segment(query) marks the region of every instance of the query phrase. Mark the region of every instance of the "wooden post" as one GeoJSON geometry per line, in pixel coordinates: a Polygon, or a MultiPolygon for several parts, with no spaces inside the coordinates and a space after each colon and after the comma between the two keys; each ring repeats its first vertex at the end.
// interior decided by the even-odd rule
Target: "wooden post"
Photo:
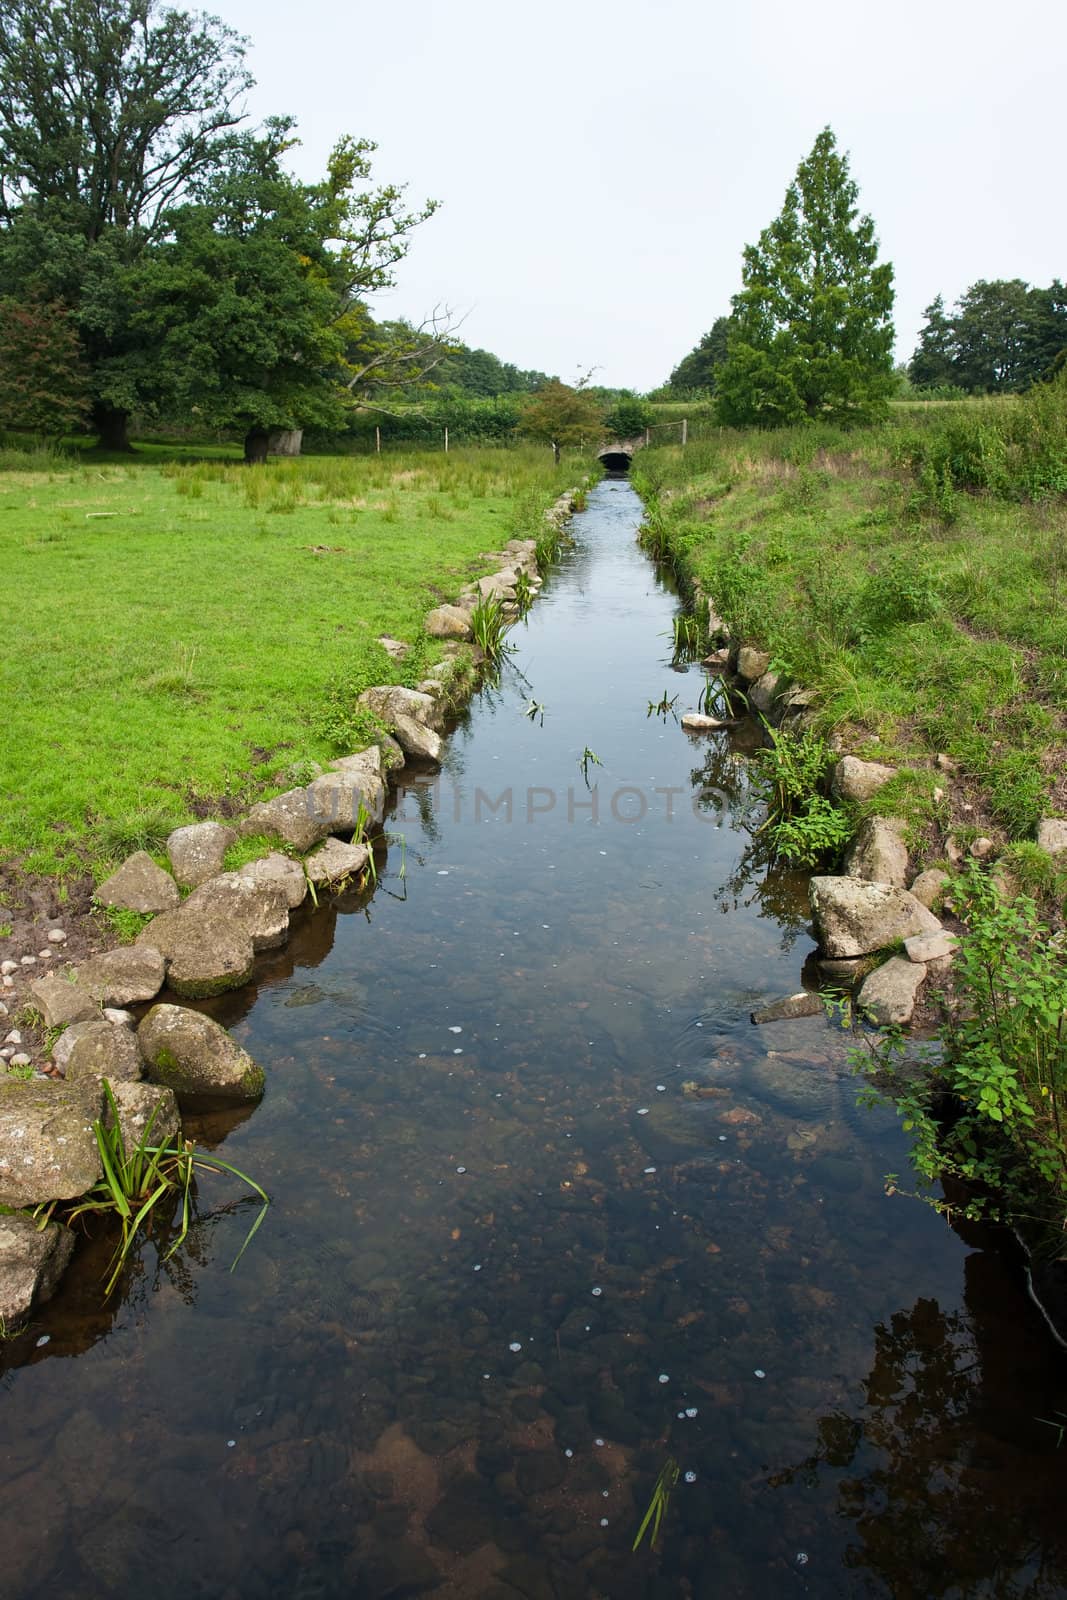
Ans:
{"type": "Polygon", "coordinates": [[[449,431],[447,425],[444,429],[444,450],[447,454],[449,450],[449,431]]]}
{"type": "Polygon", "coordinates": [[[644,441],[646,448],[650,446],[650,428],[646,427],[644,441]]]}
{"type": "Polygon", "coordinates": [[[687,444],[688,426],[688,421],[686,417],[682,421],[682,435],[681,440],[683,448],[687,444]]]}
{"type": "Polygon", "coordinates": [[[376,453],[380,453],[381,447],[381,435],[380,426],[376,425],[375,431],[376,449],[376,453]]]}

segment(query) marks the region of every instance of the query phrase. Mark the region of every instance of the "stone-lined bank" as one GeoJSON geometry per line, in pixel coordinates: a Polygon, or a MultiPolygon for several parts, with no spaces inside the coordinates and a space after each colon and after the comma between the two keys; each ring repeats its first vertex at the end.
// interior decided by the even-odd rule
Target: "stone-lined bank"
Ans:
{"type": "MultiPolygon", "coordinates": [[[[425,617],[425,633],[448,641],[444,663],[415,689],[394,685],[371,686],[358,700],[387,729],[368,747],[339,758],[309,783],[253,806],[235,823],[205,821],[176,829],[167,840],[168,872],[143,851],[130,856],[96,891],[101,904],[150,918],[134,941],[33,977],[36,963],[4,962],[4,1014],[20,1001],[19,984],[28,980],[28,1003],[39,1012],[51,1043],[51,1064],[31,1078],[32,1058],[12,1036],[0,1058],[0,1330],[14,1330],[53,1292],[73,1251],[73,1234],[56,1220],[40,1230],[27,1211],[40,1205],[76,1200],[96,1183],[102,1171],[93,1123],[105,1114],[104,1081],[111,1085],[124,1138],[135,1144],[154,1114],[153,1133],[163,1139],[179,1134],[182,1100],[255,1101],[266,1087],[262,1069],[215,1021],[183,1005],[155,1003],[140,1020],[127,1007],[145,1007],[165,986],[180,999],[198,1000],[236,988],[251,980],[257,954],[278,947],[288,938],[290,914],[310,895],[362,877],[369,865],[371,832],[384,818],[388,782],[409,760],[438,761],[447,718],[473,690],[484,657],[473,642],[472,613],[483,599],[497,600],[512,621],[541,586],[537,540],[512,540],[494,558],[495,568],[462,591],[455,604],[437,606],[425,617]],[[240,839],[262,836],[278,844],[234,871],[225,871],[226,852],[240,839]]],[[[548,547],[554,545],[575,507],[577,491],[570,491],[545,512],[548,547]]],[[[49,932],[50,950],[60,952],[66,936],[59,927],[49,932]]]]}

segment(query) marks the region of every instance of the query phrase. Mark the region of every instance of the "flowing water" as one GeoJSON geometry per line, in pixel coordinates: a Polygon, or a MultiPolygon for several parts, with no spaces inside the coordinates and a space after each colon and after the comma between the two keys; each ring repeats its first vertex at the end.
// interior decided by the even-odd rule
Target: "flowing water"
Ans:
{"type": "MultiPolygon", "coordinates": [[[[802,883],[748,866],[746,730],[694,740],[646,705],[678,695],[677,712],[696,706],[701,676],[672,667],[669,632],[678,601],[634,543],[641,504],[625,480],[598,486],[497,687],[482,691],[452,738],[440,777],[404,780],[379,888],[302,914],[290,945],[264,960],[257,985],[211,1006],[267,1068],[262,1106],[201,1119],[198,1133],[273,1192],[271,1213],[234,1275],[227,1271],[250,1217],[220,1211],[166,1264],[149,1242],[119,1302],[100,1308],[103,1244],[82,1252],[57,1298],[7,1351],[2,1406],[0,1594],[63,1600],[121,1597],[446,1597],[827,1596],[1008,1596],[1067,1594],[1060,1437],[1065,1368],[1012,1260],[884,1186],[885,1173],[907,1171],[906,1141],[890,1112],[857,1110],[842,1037],[822,1018],[754,1028],[752,1005],[794,989],[810,946],[802,883]],[[630,1549],[661,1468],[679,1466],[656,1548],[630,1549]]],[[[202,1203],[231,1191],[206,1179],[202,1203]]]]}

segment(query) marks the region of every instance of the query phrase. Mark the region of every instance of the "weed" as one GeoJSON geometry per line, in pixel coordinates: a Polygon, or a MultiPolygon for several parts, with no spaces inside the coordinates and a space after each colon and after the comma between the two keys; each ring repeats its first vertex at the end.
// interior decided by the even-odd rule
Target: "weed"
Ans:
{"type": "Polygon", "coordinates": [[[184,820],[179,813],[161,806],[142,808],[108,820],[102,819],[95,824],[92,834],[92,845],[96,854],[106,862],[117,862],[138,851],[144,851],[150,854],[164,851],[169,834],[184,820]]]}
{"type": "Polygon", "coordinates": [[[688,613],[681,613],[674,617],[672,627],[673,651],[675,660],[691,660],[704,653],[706,646],[706,638],[705,631],[697,617],[688,613]]]}
{"type": "Polygon", "coordinates": [[[667,716],[673,714],[678,698],[677,694],[670,698],[665,690],[659,701],[649,701],[646,715],[650,717],[654,715],[661,716],[666,720],[667,716]]]}
{"type": "Polygon", "coordinates": [[[830,804],[821,790],[833,757],[824,740],[812,728],[798,734],[767,728],[771,746],[756,753],[756,791],[767,807],[767,816],[757,832],[766,834],[773,853],[788,865],[811,868],[830,857],[838,855],[852,834],[848,816],[830,804]]]}
{"type": "Polygon", "coordinates": [[[97,909],[111,931],[123,944],[131,944],[140,932],[152,921],[152,917],[132,910],[110,906],[102,906],[97,909]]]}
{"type": "Polygon", "coordinates": [[[589,765],[602,766],[602,762],[595,752],[586,746],[578,760],[578,764],[587,787],[589,787],[589,765]]]}
{"type": "Polygon", "coordinates": [[[32,1064],[21,1065],[17,1066],[7,1063],[0,1075],[22,1081],[30,1081],[36,1076],[36,1070],[32,1064]]]}
{"type": "Polygon", "coordinates": [[[486,596],[471,610],[470,625],[474,639],[488,661],[492,663],[499,661],[509,648],[506,642],[507,624],[503,602],[498,597],[486,596]]]}
{"type": "Polygon", "coordinates": [[[226,851],[223,860],[224,871],[235,872],[252,862],[259,860],[272,853],[292,854],[291,847],[283,840],[276,835],[257,834],[238,838],[226,851]]]}
{"type": "Polygon", "coordinates": [[[524,569],[517,572],[514,588],[516,604],[518,608],[520,617],[525,617],[531,608],[534,597],[534,592],[529,575],[524,569]]]}
{"type": "Polygon", "coordinates": [[[524,708],[523,714],[532,721],[537,720],[541,726],[543,726],[546,707],[540,702],[535,699],[531,698],[528,703],[524,708]]]}
{"type": "Polygon", "coordinates": [[[13,924],[6,922],[0,923],[0,938],[7,938],[11,936],[13,932],[13,924]]]}
{"type": "Polygon", "coordinates": [[[676,1461],[669,1457],[657,1477],[649,1504],[633,1541],[632,1552],[637,1551],[647,1531],[651,1528],[649,1547],[655,1550],[659,1538],[662,1520],[668,1510],[671,1496],[680,1475],[680,1469],[676,1461]]]}

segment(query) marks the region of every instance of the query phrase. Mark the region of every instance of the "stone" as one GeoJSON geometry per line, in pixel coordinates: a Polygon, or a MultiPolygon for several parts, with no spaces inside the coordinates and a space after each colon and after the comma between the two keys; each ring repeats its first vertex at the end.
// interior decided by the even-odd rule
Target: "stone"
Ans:
{"type": "Polygon", "coordinates": [[[156,864],[146,852],[138,851],[131,855],[118,869],[97,888],[95,898],[103,905],[150,915],[174,909],[180,904],[180,897],[177,885],[172,877],[156,864]]]}
{"type": "Polygon", "coordinates": [[[847,958],[865,955],[917,934],[939,933],[942,925],[935,916],[906,890],[884,883],[867,882],[845,876],[817,876],[810,880],[809,891],[813,914],[823,953],[830,956],[847,958]]]}
{"type": "Polygon", "coordinates": [[[331,833],[352,832],[357,826],[362,808],[367,824],[378,824],[384,816],[385,796],[385,782],[379,773],[349,768],[325,773],[308,785],[308,793],[315,810],[329,820],[331,833]]]}
{"type": "Polygon", "coordinates": [[[182,908],[182,916],[190,920],[199,917],[226,922],[244,932],[251,941],[253,951],[273,949],[285,943],[288,935],[289,911],[287,895],[280,884],[259,880],[241,871],[220,874],[195,889],[182,908]]]}
{"type": "Polygon", "coordinates": [[[60,1033],[53,1046],[51,1056],[54,1066],[64,1072],[75,1044],[81,1039],[104,1033],[111,1025],[99,1015],[93,1020],[78,1021],[67,1027],[60,1033]]]}
{"type": "Polygon", "coordinates": [[[405,756],[402,748],[396,740],[388,733],[383,733],[378,736],[377,746],[381,754],[383,772],[387,779],[395,782],[395,775],[401,771],[405,765],[405,756]]]}
{"type": "Polygon", "coordinates": [[[83,1195],[101,1175],[101,1163],[92,1124],[102,1113],[103,1091],[99,1083],[85,1082],[70,1085],[53,1081],[0,1079],[0,1204],[21,1208],[54,1199],[71,1199],[83,1195]]]}
{"type": "Polygon", "coordinates": [[[243,837],[261,834],[276,836],[302,854],[328,836],[331,830],[330,820],[317,808],[306,787],[285,792],[270,800],[253,805],[247,816],[238,825],[238,832],[243,837]]]}
{"type": "Polygon", "coordinates": [[[713,651],[703,659],[701,664],[710,674],[723,674],[727,672],[729,667],[730,651],[727,646],[713,651]]]}
{"type": "Polygon", "coordinates": [[[256,882],[275,885],[283,894],[289,910],[296,909],[307,896],[307,879],[302,864],[279,852],[272,852],[266,856],[245,864],[240,870],[242,874],[256,882]]]}
{"type": "Polygon", "coordinates": [[[157,1003],[141,1022],[137,1035],[150,1081],[170,1087],[178,1096],[217,1097],[240,1101],[259,1099],[264,1089],[264,1072],[220,1025],[202,1014],[183,1007],[157,1003]]]}
{"type": "Polygon", "coordinates": [[[958,770],[958,762],[957,762],[943,753],[938,753],[935,758],[935,765],[938,770],[947,774],[955,774],[958,770]]]}
{"type": "Polygon", "coordinates": [[[904,823],[897,818],[868,817],[861,823],[844,859],[844,871],[847,876],[868,881],[888,883],[901,888],[905,888],[908,865],[908,852],[902,838],[904,823]]]}
{"type": "Polygon", "coordinates": [[[159,991],[165,979],[165,964],[163,955],[149,942],[114,949],[91,958],[74,971],[75,984],[101,1006],[122,1006],[151,1000],[159,991]]]}
{"type": "Polygon", "coordinates": [[[681,727],[690,732],[700,732],[720,730],[736,725],[732,722],[699,713],[687,713],[681,717],[681,727]]]}
{"type": "Polygon", "coordinates": [[[134,1022],[133,1014],[125,1009],[113,1007],[104,1007],[102,1014],[104,1019],[113,1025],[131,1027],[134,1022]]]}
{"type": "Polygon", "coordinates": [[[182,1128],[176,1097],[172,1089],[163,1085],[132,1081],[120,1081],[112,1084],[112,1091],[116,1104],[119,1126],[126,1151],[130,1151],[140,1144],[150,1123],[150,1143],[162,1145],[178,1136],[182,1128]]]}
{"type": "Polygon", "coordinates": [[[179,828],[170,834],[166,842],[166,848],[176,880],[181,885],[194,888],[223,871],[225,853],[237,839],[235,829],[213,821],[204,821],[179,828]]]}
{"type": "Polygon", "coordinates": [[[945,856],[951,865],[958,865],[964,860],[964,853],[954,835],[949,835],[945,842],[945,856]]]}
{"type": "Polygon", "coordinates": [[[9,1060],[10,1067],[22,1068],[32,1065],[32,1059],[30,1055],[23,1051],[18,1051],[10,1055],[9,1060]]]}
{"type": "Polygon", "coordinates": [[[940,933],[914,936],[904,940],[904,949],[910,961],[924,964],[946,958],[951,959],[958,947],[959,941],[955,935],[945,930],[940,933]]]}
{"type": "Polygon", "coordinates": [[[737,670],[739,676],[752,684],[762,678],[769,668],[771,658],[768,652],[761,651],[751,646],[742,645],[738,653],[737,670]]]}
{"type": "Polygon", "coordinates": [[[410,651],[410,646],[406,643],[386,635],[378,637],[377,642],[393,660],[402,661],[410,651]]]}
{"type": "Polygon", "coordinates": [[[752,1012],[751,1019],[754,1024],[762,1024],[823,1014],[825,1009],[822,998],[817,994],[806,991],[802,991],[773,1002],[752,1012]]]}
{"type": "Polygon", "coordinates": [[[406,754],[435,762],[439,761],[442,744],[441,738],[434,730],[400,713],[394,720],[394,724],[397,740],[406,754]]]}
{"type": "Polygon", "coordinates": [[[430,637],[437,638],[469,640],[472,636],[469,614],[460,607],[452,605],[442,605],[431,610],[424,619],[424,630],[430,637]]]}
{"type": "Polygon", "coordinates": [[[366,868],[369,858],[368,848],[361,844],[347,844],[331,837],[306,858],[305,867],[308,879],[317,885],[337,883],[356,876],[366,868]]]}
{"type": "Polygon", "coordinates": [[[48,975],[31,983],[29,991],[34,1003],[40,1009],[46,1028],[64,1027],[70,1024],[98,1018],[99,1008],[92,995],[67,977],[48,975]]]}
{"type": "Polygon", "coordinates": [[[835,795],[842,800],[864,802],[870,799],[888,782],[897,775],[895,769],[876,763],[864,761],[854,756],[845,756],[837,764],[834,770],[832,788],[835,795]]]}
{"type": "Polygon", "coordinates": [[[68,1082],[105,1079],[113,1082],[139,1080],[143,1073],[143,1062],[136,1037],[130,1029],[105,1023],[101,1026],[95,1026],[75,1040],[66,1054],[65,1075],[68,1082]]]}
{"type": "Polygon", "coordinates": [[[809,1062],[799,1062],[776,1055],[769,1055],[751,1062],[746,1075],[746,1088],[759,1099],[785,1115],[806,1120],[822,1120],[827,1117],[832,1103],[834,1084],[826,1069],[809,1062]]]}
{"type": "Polygon", "coordinates": [[[382,750],[375,744],[364,749],[333,761],[329,765],[329,771],[348,772],[381,776],[382,772],[382,750]]]}
{"type": "Polygon", "coordinates": [[[820,957],[817,963],[821,977],[838,987],[851,988],[872,970],[872,961],[870,957],[850,958],[852,959],[820,957]]]}
{"type": "Polygon", "coordinates": [[[997,847],[994,840],[986,836],[979,836],[970,845],[969,854],[976,860],[986,860],[995,853],[997,847]]]}
{"type": "Polygon", "coordinates": [[[514,600],[517,575],[513,568],[504,568],[499,571],[479,578],[476,583],[476,587],[482,599],[499,599],[503,601],[514,600]]]}
{"type": "Polygon", "coordinates": [[[68,937],[67,933],[62,928],[54,927],[48,931],[47,937],[48,942],[54,945],[60,945],[66,942],[68,937]]]}
{"type": "Polygon", "coordinates": [[[952,880],[949,874],[940,869],[926,869],[916,877],[910,886],[910,893],[931,911],[940,905],[952,880]]]}
{"type": "Polygon", "coordinates": [[[1036,841],[1039,847],[1054,857],[1067,851],[1067,820],[1055,818],[1043,818],[1037,826],[1036,841]]]}
{"type": "Polygon", "coordinates": [[[895,955],[869,975],[859,992],[857,1005],[872,1021],[881,1026],[902,1026],[911,1021],[919,992],[927,978],[927,967],[895,955]]]}
{"type": "Polygon", "coordinates": [[[0,1328],[10,1335],[26,1321],[34,1307],[48,1300],[52,1295],[69,1261],[75,1243],[72,1231],[52,1220],[42,1229],[29,1217],[18,1215],[0,1215],[0,1328]]]}
{"type": "Polygon", "coordinates": [[[358,696],[358,703],[367,707],[372,713],[389,726],[395,725],[397,717],[402,716],[436,730],[442,725],[442,712],[433,697],[416,690],[397,685],[372,686],[358,696]]]}
{"type": "Polygon", "coordinates": [[[763,716],[769,716],[777,699],[781,675],[767,670],[748,690],[749,705],[752,709],[763,716]]]}
{"type": "Polygon", "coordinates": [[[189,916],[184,908],[157,918],[139,937],[160,950],[167,964],[168,983],[179,995],[189,998],[205,998],[240,986],[250,979],[255,964],[251,937],[243,926],[233,924],[221,917],[194,913],[189,916]]]}
{"type": "Polygon", "coordinates": [[[7,958],[0,966],[0,975],[8,976],[18,971],[20,965],[15,961],[7,958]]]}

